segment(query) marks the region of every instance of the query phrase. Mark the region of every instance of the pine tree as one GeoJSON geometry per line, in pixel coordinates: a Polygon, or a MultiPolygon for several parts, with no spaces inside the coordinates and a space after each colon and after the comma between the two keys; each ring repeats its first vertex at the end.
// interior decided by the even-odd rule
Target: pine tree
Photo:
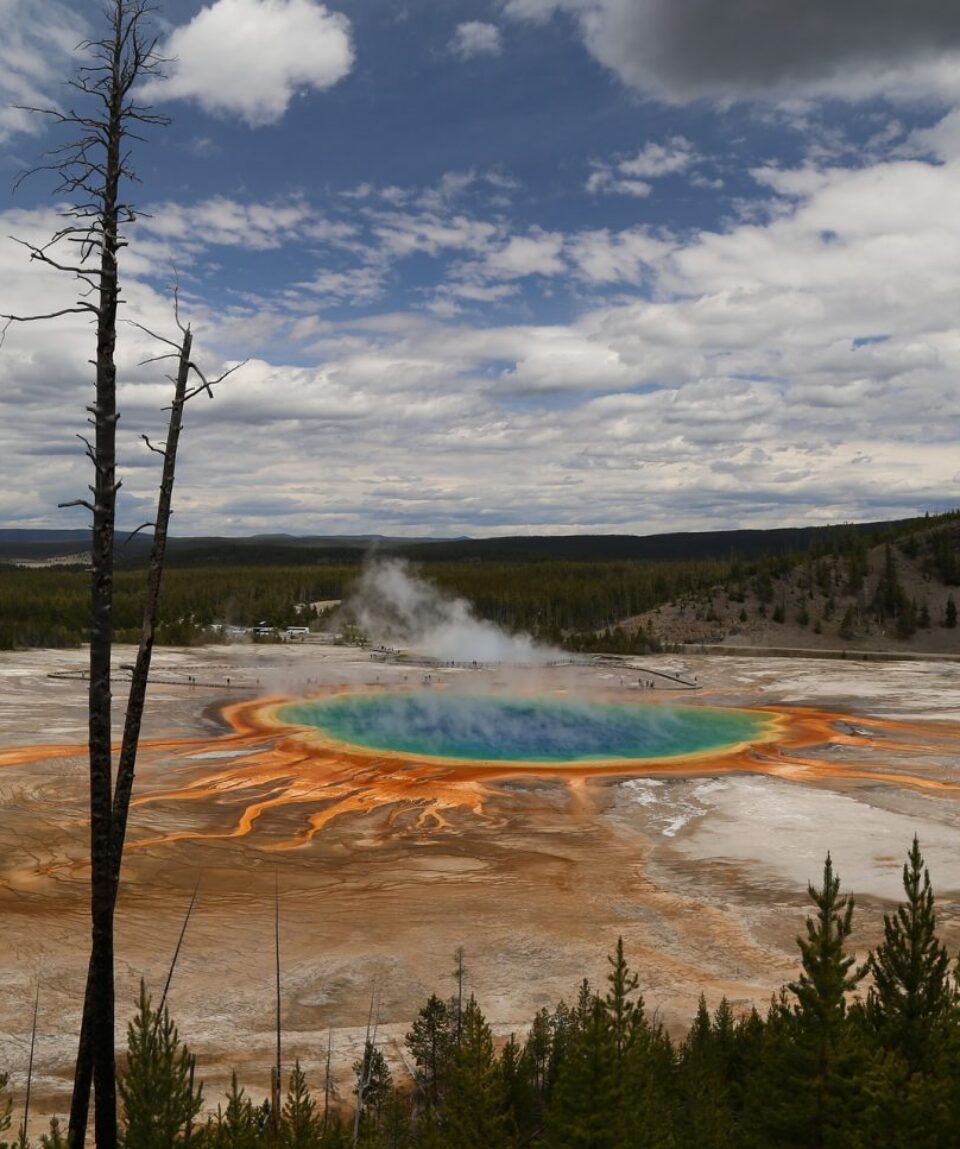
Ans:
{"type": "Polygon", "coordinates": [[[619,936],[615,955],[607,958],[611,968],[607,978],[609,989],[605,999],[605,1004],[612,1027],[618,1062],[622,1060],[635,1038],[636,1027],[643,1015],[643,999],[640,995],[636,1001],[631,1000],[631,995],[638,989],[639,976],[630,970],[624,956],[623,939],[619,936]]]}
{"type": "Polygon", "coordinates": [[[816,915],[807,919],[805,937],[798,937],[802,966],[799,978],[787,987],[796,1000],[791,1010],[785,997],[775,1001],[767,1018],[763,1074],[758,1080],[751,1116],[769,1140],[784,1149],[848,1149],[851,1127],[857,1116],[855,1102],[860,1071],[859,1057],[846,1022],[846,996],[859,982],[854,960],[844,949],[852,928],[853,900],[839,893],[840,884],[827,853],[821,889],[809,885],[808,893],[816,908],[816,915]]]}
{"type": "Polygon", "coordinates": [[[69,1149],[67,1138],[67,1130],[61,1126],[59,1117],[52,1117],[49,1133],[40,1133],[40,1149],[69,1149]]]}
{"type": "Polygon", "coordinates": [[[874,597],[874,606],[877,611],[881,622],[888,618],[893,618],[898,616],[905,601],[903,591],[899,581],[896,563],[892,547],[887,543],[884,554],[884,568],[878,582],[874,597]]]}
{"type": "Polygon", "coordinates": [[[383,1053],[369,1039],[365,1045],[363,1057],[354,1062],[353,1069],[357,1084],[354,1091],[357,1096],[362,1118],[368,1125],[379,1126],[382,1108],[393,1088],[392,1076],[383,1053]]]}
{"type": "Polygon", "coordinates": [[[947,585],[957,585],[960,566],[957,561],[957,556],[950,530],[941,530],[933,535],[932,541],[933,561],[941,580],[947,585]]]}
{"type": "Polygon", "coordinates": [[[40,1143],[41,1149],[69,1149],[66,1130],[62,1128],[60,1121],[57,1117],[52,1117],[50,1123],[49,1133],[41,1135],[41,1139],[40,1143]]]}
{"type": "Polygon", "coordinates": [[[321,1129],[321,1121],[316,1112],[316,1104],[307,1086],[305,1075],[297,1058],[289,1080],[288,1090],[281,1114],[279,1143],[285,1149],[317,1149],[320,1143],[321,1129]]]}
{"type": "Polygon", "coordinates": [[[571,1037],[551,1101],[547,1117],[547,1145],[552,1149],[616,1149],[621,1143],[618,1117],[620,1109],[621,1092],[618,1083],[619,1078],[616,1040],[605,1003],[598,997],[594,997],[586,1014],[571,1037]]]}
{"type": "Polygon", "coordinates": [[[870,955],[864,970],[873,976],[873,984],[867,996],[867,1018],[884,1048],[903,1058],[911,1074],[930,1068],[935,1057],[937,1032],[949,1017],[955,1001],[955,994],[950,982],[948,953],[937,937],[934,895],[916,835],[903,870],[903,883],[906,899],[892,916],[884,914],[884,940],[870,955]]]}
{"type": "Polygon", "coordinates": [[[422,1111],[418,1116],[415,1125],[413,1136],[413,1144],[416,1149],[447,1149],[449,1144],[444,1133],[439,1124],[439,1117],[432,1109],[422,1111]]]}
{"type": "MultiPolygon", "coordinates": [[[[733,1124],[728,1105],[723,1040],[720,1030],[713,1025],[705,999],[701,993],[696,1016],[681,1050],[682,1124],[685,1142],[703,1149],[727,1149],[735,1144],[733,1124]]],[[[728,1010],[721,1015],[725,1031],[729,1020],[728,1010]]]]}
{"type": "Polygon", "coordinates": [[[549,1019],[551,1038],[544,1093],[549,1097],[558,1079],[572,1041],[578,1029],[578,1024],[575,1012],[570,1009],[564,1001],[560,1001],[549,1019]]]}
{"type": "Polygon", "coordinates": [[[129,1024],[127,1068],[117,1083],[124,1116],[123,1144],[133,1149],[163,1149],[188,1140],[193,1123],[202,1106],[202,1086],[194,1087],[195,1059],[181,1042],[177,1030],[166,1008],[158,1012],[153,1009],[142,980],[137,1012],[129,1024]]]}
{"type": "Polygon", "coordinates": [[[382,1143],[386,1149],[405,1149],[412,1144],[412,1129],[410,1117],[410,1108],[408,1100],[399,1090],[393,1089],[384,1106],[380,1133],[382,1143]]]}
{"type": "Polygon", "coordinates": [[[541,1008],[534,1017],[524,1048],[523,1055],[527,1063],[534,1088],[542,1096],[547,1092],[551,1051],[553,1039],[553,1028],[550,1013],[546,1008],[541,1008]]]}
{"type": "Polygon", "coordinates": [[[852,928],[853,898],[839,895],[840,879],[834,875],[831,856],[828,852],[825,862],[822,887],[818,890],[810,883],[807,893],[817,908],[817,915],[806,922],[807,936],[796,939],[801,952],[802,967],[800,977],[788,987],[797,999],[797,1014],[805,1024],[821,1030],[842,1020],[845,1013],[845,994],[857,986],[858,975],[850,972],[855,963],[854,958],[846,955],[844,947],[852,928]]]}
{"type": "Polygon", "coordinates": [[[842,618],[838,632],[839,637],[844,640],[852,640],[855,636],[855,613],[854,608],[851,604],[847,608],[842,618]]]}
{"type": "Polygon", "coordinates": [[[902,596],[897,619],[896,634],[898,638],[905,640],[913,636],[917,628],[917,609],[914,601],[902,596]]]}
{"type": "Polygon", "coordinates": [[[495,1059],[492,1032],[472,994],[463,1012],[461,1039],[451,1061],[445,1111],[446,1144],[462,1149],[504,1149],[515,1144],[508,1112],[504,1084],[495,1059]]]}
{"type": "Polygon", "coordinates": [[[217,1114],[210,1123],[204,1145],[210,1144],[214,1149],[258,1149],[260,1142],[260,1125],[257,1112],[243,1088],[238,1086],[237,1076],[235,1071],[231,1078],[231,1086],[227,1096],[227,1106],[225,1111],[219,1104],[217,1114]]]}
{"type": "Polygon", "coordinates": [[[446,1004],[434,993],[421,1009],[406,1037],[406,1043],[416,1065],[414,1077],[421,1094],[428,1105],[436,1106],[440,1101],[454,1045],[454,1035],[451,1014],[446,1004]]]}
{"type": "Polygon", "coordinates": [[[571,1020],[575,1029],[582,1029],[588,1024],[594,1009],[597,995],[593,992],[588,979],[584,978],[578,989],[577,1003],[573,1011],[571,1020]]]}
{"type": "Polygon", "coordinates": [[[788,1052],[795,1037],[796,1019],[786,988],[782,986],[779,993],[774,995],[766,1012],[762,1017],[755,1008],[738,1024],[736,1034],[736,1051],[732,1073],[731,1108],[742,1134],[743,1149],[767,1149],[771,1146],[795,1144],[783,1136],[783,1129],[793,1115],[789,1108],[794,1085],[785,1079],[796,1067],[788,1062],[788,1052]]]}
{"type": "Polygon", "coordinates": [[[542,1118],[542,1096],[537,1084],[538,1072],[526,1051],[527,1047],[521,1047],[512,1033],[500,1054],[498,1069],[502,1083],[506,1109],[511,1116],[512,1123],[520,1135],[521,1144],[526,1144],[540,1126],[542,1118]]]}
{"type": "Polygon", "coordinates": [[[702,992],[698,1001],[698,1008],[689,1032],[683,1044],[681,1054],[684,1059],[694,1056],[708,1055],[712,1040],[712,1024],[705,996],[702,992]]]}
{"type": "MultiPolygon", "coordinates": [[[[727,1060],[727,1077],[729,1085],[729,1099],[731,1111],[735,1123],[742,1123],[747,1108],[751,1086],[764,1060],[765,1024],[756,1009],[752,1008],[749,1013],[737,1022],[732,1033],[732,1042],[727,1060]]],[[[717,1023],[719,1036],[721,1022],[718,1009],[717,1023]]]]}
{"type": "Polygon", "coordinates": [[[339,1117],[333,1117],[327,1123],[320,1142],[321,1149],[352,1149],[353,1145],[352,1133],[347,1128],[339,1117]]]}
{"type": "Polygon", "coordinates": [[[677,1076],[676,1058],[668,1036],[659,1023],[652,1025],[641,1015],[635,1025],[634,1037],[625,1055],[618,1078],[620,1118],[615,1124],[620,1129],[618,1145],[626,1148],[641,1144],[647,1149],[675,1149],[681,1143],[676,1140],[677,1076]]]}
{"type": "Polygon", "coordinates": [[[807,937],[798,939],[802,962],[801,977],[789,987],[797,999],[798,1040],[811,1054],[811,1080],[810,1147],[838,1144],[848,1117],[845,1106],[849,1088],[842,1052],[847,993],[855,988],[859,980],[854,958],[844,951],[851,931],[854,903],[852,898],[840,895],[840,879],[834,873],[830,853],[825,860],[822,886],[818,891],[811,883],[808,892],[817,909],[817,917],[807,920],[807,937]]]}
{"type": "Polygon", "coordinates": [[[734,1052],[736,1039],[736,1025],[731,1007],[727,997],[722,997],[713,1017],[713,1038],[718,1057],[724,1066],[726,1073],[734,1052]]]}

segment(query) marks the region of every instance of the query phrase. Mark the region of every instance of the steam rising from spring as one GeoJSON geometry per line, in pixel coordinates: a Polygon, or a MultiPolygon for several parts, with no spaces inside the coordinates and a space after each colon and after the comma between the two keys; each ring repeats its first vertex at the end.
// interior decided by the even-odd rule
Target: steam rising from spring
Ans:
{"type": "Polygon", "coordinates": [[[443,661],[543,665],[566,658],[562,651],[536,643],[528,634],[510,635],[491,622],[479,618],[466,600],[451,596],[414,575],[403,560],[389,560],[369,565],[363,573],[357,588],[347,605],[370,640],[381,645],[408,647],[443,661]]]}

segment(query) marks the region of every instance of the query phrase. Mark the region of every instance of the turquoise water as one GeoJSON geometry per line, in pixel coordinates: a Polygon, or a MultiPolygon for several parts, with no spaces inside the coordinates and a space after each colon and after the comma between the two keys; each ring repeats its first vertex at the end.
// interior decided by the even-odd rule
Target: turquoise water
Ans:
{"type": "Polygon", "coordinates": [[[371,749],[434,757],[489,761],[575,762],[584,760],[664,758],[716,749],[760,737],[766,719],[743,711],[704,707],[639,704],[629,705],[541,697],[517,698],[424,691],[410,693],[343,695],[284,706],[277,714],[283,722],[317,728],[334,740],[371,749]]]}

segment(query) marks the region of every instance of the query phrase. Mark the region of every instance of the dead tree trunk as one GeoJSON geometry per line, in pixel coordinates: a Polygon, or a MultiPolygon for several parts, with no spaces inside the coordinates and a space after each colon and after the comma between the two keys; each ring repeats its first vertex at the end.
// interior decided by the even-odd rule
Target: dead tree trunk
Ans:
{"type": "Polygon", "coordinates": [[[276,1005],[276,1064],[274,1074],[275,1088],[271,1113],[273,1138],[279,1139],[282,1099],[282,1030],[281,1005],[280,926],[279,875],[278,870],[275,874],[275,977],[276,1005]]]}
{"type": "Polygon", "coordinates": [[[16,1143],[17,1149],[21,1146],[29,1146],[28,1131],[30,1111],[34,1060],[39,1005],[40,979],[38,974],[35,997],[28,1064],[26,1088],[23,1117],[18,1139],[16,1143]]]}
{"type": "MultiPolygon", "coordinates": [[[[114,1020],[113,910],[115,900],[112,755],[111,674],[115,513],[119,483],[116,476],[116,340],[120,289],[117,255],[126,244],[120,229],[134,219],[133,208],[121,198],[124,184],[133,177],[127,143],[139,126],[168,122],[136,102],[133,93],[138,81],[157,70],[156,40],[144,39],[143,28],[148,12],[148,0],[109,0],[106,35],[81,46],[87,59],[70,84],[83,103],[79,109],[29,108],[71,134],[65,143],[53,149],[50,162],[38,168],[58,174],[57,192],[72,203],[61,212],[66,224],[43,246],[26,244],[32,259],[74,276],[83,287],[76,304],[45,315],[6,315],[7,322],[54,317],[72,312],[90,314],[96,319],[95,398],[89,410],[94,442],[83,439],[94,470],[93,499],[66,504],[86,507],[92,514],[88,722],[91,882],[90,1042],[96,1098],[96,1140],[98,1149],[115,1149],[117,1143],[114,1020]]],[[[71,1124],[76,1149],[83,1144],[71,1124]]]]}
{"type": "MultiPolygon", "coordinates": [[[[122,95],[113,84],[108,103],[108,128],[99,241],[100,257],[95,403],[91,411],[95,430],[89,695],[89,779],[91,860],[92,976],[93,985],[91,1017],[94,1088],[96,1092],[95,1131],[97,1149],[112,1149],[116,1144],[116,1095],[113,907],[115,894],[113,871],[111,665],[115,514],[118,485],[116,477],[116,330],[119,289],[117,256],[120,248],[119,221],[120,146],[123,126],[119,118],[122,95]]],[[[122,51],[123,27],[115,12],[111,61],[116,61],[122,51]]]]}
{"type": "Polygon", "coordinates": [[[326,1061],[325,1078],[323,1119],[322,1120],[321,1133],[324,1134],[327,1132],[331,1094],[332,1028],[328,1032],[328,1045],[326,1061]]]}
{"type": "Polygon", "coordinates": [[[183,405],[202,390],[212,396],[211,385],[191,360],[192,334],[178,322],[182,341],[166,341],[179,365],[166,445],[155,449],[164,459],[151,557],[142,636],[132,681],[114,790],[112,750],[112,690],[111,673],[115,518],[119,482],[116,476],[116,345],[120,287],[117,256],[126,243],[121,229],[136,218],[133,207],[122,198],[125,183],[135,179],[128,144],[145,125],[164,125],[170,121],[137,102],[134,94],[138,81],[161,70],[155,40],[144,35],[150,0],[107,0],[105,36],[82,45],[87,60],[70,84],[83,103],[79,110],[51,107],[22,109],[42,115],[70,136],[48,154],[53,159],[32,171],[52,171],[60,178],[56,193],[71,204],[60,212],[65,224],[43,245],[25,243],[31,259],[74,276],[82,287],[75,304],[37,315],[1,314],[0,344],[10,324],[82,313],[96,320],[95,397],[89,411],[93,442],[81,436],[94,469],[93,496],[63,505],[84,507],[92,514],[89,706],[88,722],[91,835],[91,951],[69,1127],[71,1149],[84,1149],[92,1078],[96,1099],[95,1129],[97,1149],[116,1149],[117,1139],[114,1036],[113,923],[128,813],[154,640],[183,405]],[[201,381],[190,390],[190,371],[201,381]],[[64,244],[71,255],[60,257],[64,244]]]}
{"type": "MultiPolygon", "coordinates": [[[[111,878],[110,915],[112,921],[119,883],[126,826],[158,616],[160,589],[172,499],[176,459],[192,346],[192,336],[189,328],[185,331],[180,353],[176,389],[165,447],[156,521],[148,571],[148,581],[141,637],[131,682],[116,781],[111,803],[111,828],[109,868],[111,878]]],[[[99,999],[96,956],[94,952],[89,963],[75,1074],[69,1126],[72,1146],[83,1149],[88,1118],[91,1078],[95,1083],[99,1107],[94,1039],[97,1027],[96,1003],[99,999]]]]}
{"type": "Polygon", "coordinates": [[[456,964],[454,974],[457,980],[457,1006],[455,1032],[455,1041],[457,1046],[461,1045],[462,1035],[463,1003],[463,990],[465,970],[464,961],[464,948],[460,945],[455,951],[454,956],[456,964]]]}
{"type": "MultiPolygon", "coordinates": [[[[152,333],[148,334],[174,349],[171,353],[157,357],[155,361],[171,358],[177,359],[177,374],[172,378],[175,386],[166,439],[163,447],[155,446],[146,436],[142,436],[148,448],[163,458],[155,523],[143,526],[153,526],[154,532],[149,561],[147,587],[140,641],[132,675],[112,805],[112,857],[113,905],[118,893],[129,808],[133,788],[140,735],[159,614],[161,585],[172,507],[178,449],[185,404],[202,390],[212,397],[212,388],[238,368],[232,368],[214,380],[208,380],[192,360],[193,335],[190,326],[181,325],[175,295],[175,315],[182,341],[178,344],[152,333]],[[189,387],[193,373],[201,380],[194,388],[189,387]]],[[[88,970],[69,1126],[73,1149],[83,1149],[88,1118],[91,1080],[94,1076],[93,1037],[94,1029],[95,969],[92,957],[88,970]]]]}

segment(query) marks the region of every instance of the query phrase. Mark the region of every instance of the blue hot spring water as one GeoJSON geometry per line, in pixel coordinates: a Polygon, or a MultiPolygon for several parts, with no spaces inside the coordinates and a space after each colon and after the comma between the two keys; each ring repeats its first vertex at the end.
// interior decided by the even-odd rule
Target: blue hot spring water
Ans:
{"type": "Polygon", "coordinates": [[[443,692],[422,692],[342,695],[284,706],[277,714],[283,722],[319,729],[331,739],[365,748],[424,756],[479,761],[575,763],[579,761],[666,758],[717,749],[760,738],[766,725],[766,717],[740,710],[676,705],[619,704],[540,697],[511,698],[494,695],[461,695],[443,692]]]}

